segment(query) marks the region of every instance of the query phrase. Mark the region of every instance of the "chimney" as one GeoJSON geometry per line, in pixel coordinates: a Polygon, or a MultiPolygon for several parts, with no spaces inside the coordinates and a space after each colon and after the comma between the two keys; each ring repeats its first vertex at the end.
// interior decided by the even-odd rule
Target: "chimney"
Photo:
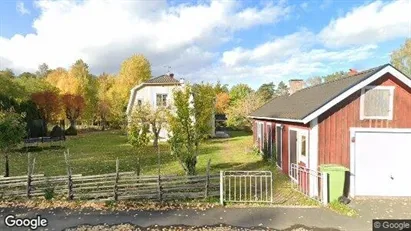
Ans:
{"type": "Polygon", "coordinates": [[[349,72],[348,75],[351,76],[356,74],[359,72],[355,69],[351,68],[350,70],[349,68],[349,72]]]}
{"type": "Polygon", "coordinates": [[[169,73],[169,76],[172,78],[174,78],[174,74],[173,73],[169,73]]]}
{"type": "Polygon", "coordinates": [[[298,91],[304,88],[304,80],[300,79],[291,79],[290,81],[289,79],[289,84],[290,88],[289,91],[290,95],[293,94],[298,91]]]}

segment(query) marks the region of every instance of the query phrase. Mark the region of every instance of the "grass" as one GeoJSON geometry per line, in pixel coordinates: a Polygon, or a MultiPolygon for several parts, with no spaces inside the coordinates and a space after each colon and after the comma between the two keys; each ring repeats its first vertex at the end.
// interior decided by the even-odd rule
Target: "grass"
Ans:
{"type": "MultiPolygon", "coordinates": [[[[116,158],[118,158],[120,171],[135,171],[137,167],[137,156],[133,150],[132,146],[127,143],[127,137],[120,131],[107,131],[103,132],[92,132],[79,135],[75,137],[69,137],[65,144],[65,148],[40,148],[36,150],[31,150],[31,156],[36,158],[34,173],[49,176],[66,174],[66,166],[64,158],[64,150],[69,149],[73,174],[93,175],[98,174],[111,173],[115,172],[115,166],[116,158]]],[[[249,153],[253,143],[251,134],[244,132],[234,131],[230,133],[231,138],[223,139],[211,139],[202,144],[200,149],[200,153],[197,165],[197,174],[205,174],[208,160],[211,159],[211,173],[217,173],[221,170],[269,170],[273,172],[274,186],[274,204],[281,204],[304,205],[316,205],[315,201],[307,198],[291,189],[288,176],[283,174],[274,166],[263,162],[260,155],[249,153]]],[[[183,175],[184,171],[175,157],[170,154],[168,143],[160,143],[161,159],[161,174],[174,174],[183,175]]],[[[141,166],[141,174],[146,175],[154,175],[158,173],[157,164],[157,153],[155,148],[150,145],[145,151],[140,160],[141,166]]],[[[10,176],[27,175],[27,152],[23,149],[10,154],[10,176]]],[[[0,158],[0,172],[4,173],[4,158],[0,158]]]]}
{"type": "Polygon", "coordinates": [[[328,207],[332,210],[339,214],[351,217],[355,217],[358,216],[358,212],[354,209],[350,207],[347,205],[341,203],[337,201],[332,201],[334,202],[329,203],[328,207]]]}
{"type": "MultiPolygon", "coordinates": [[[[135,171],[137,167],[137,155],[133,150],[132,146],[127,143],[127,137],[120,131],[106,131],[81,134],[76,137],[69,137],[65,144],[65,148],[50,148],[46,147],[31,150],[31,156],[36,158],[35,167],[35,174],[44,174],[49,176],[66,174],[66,166],[64,158],[64,151],[69,148],[73,174],[81,174],[85,175],[111,173],[115,171],[115,162],[118,157],[120,166],[120,171],[135,171]]],[[[252,145],[251,135],[244,132],[232,132],[232,138],[226,139],[213,139],[209,140],[201,146],[197,168],[198,174],[205,173],[208,160],[211,159],[211,171],[215,173],[225,169],[244,169],[242,170],[264,168],[265,163],[263,163],[258,155],[249,155],[246,149],[252,145]]],[[[175,157],[170,154],[168,143],[160,143],[161,169],[161,174],[184,174],[183,170],[175,157]]],[[[23,175],[27,174],[27,151],[23,149],[10,154],[10,176],[23,175]]],[[[157,174],[157,150],[150,145],[146,149],[141,157],[140,161],[142,168],[142,174],[146,175],[153,174],[157,174]]],[[[4,158],[0,158],[0,172],[4,173],[4,158]]]]}

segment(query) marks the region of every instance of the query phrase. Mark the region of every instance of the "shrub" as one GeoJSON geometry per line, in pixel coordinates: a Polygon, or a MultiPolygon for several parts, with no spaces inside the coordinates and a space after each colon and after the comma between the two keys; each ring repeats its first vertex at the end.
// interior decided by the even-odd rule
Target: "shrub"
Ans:
{"type": "Polygon", "coordinates": [[[55,196],[54,187],[48,187],[44,189],[44,198],[47,200],[52,200],[54,197],[55,196]]]}
{"type": "Polygon", "coordinates": [[[71,126],[65,131],[65,135],[70,136],[76,136],[78,134],[77,129],[76,129],[72,126],[71,126]]]}
{"type": "Polygon", "coordinates": [[[275,163],[276,159],[276,149],[274,144],[272,144],[271,151],[268,144],[268,141],[265,141],[264,144],[264,146],[262,150],[262,155],[263,161],[268,162],[270,162],[275,163]]]}

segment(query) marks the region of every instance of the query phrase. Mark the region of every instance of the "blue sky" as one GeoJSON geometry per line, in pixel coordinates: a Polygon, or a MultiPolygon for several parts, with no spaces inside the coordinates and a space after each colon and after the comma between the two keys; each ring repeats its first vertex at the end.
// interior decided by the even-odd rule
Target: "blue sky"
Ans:
{"type": "Polygon", "coordinates": [[[220,81],[229,84],[246,83],[255,88],[264,83],[271,82],[287,81],[292,78],[306,78],[352,68],[361,70],[389,62],[390,52],[402,45],[411,32],[411,0],[395,1],[350,1],[346,0],[284,1],[211,1],[207,0],[195,1],[144,1],[14,1],[0,1],[0,69],[11,68],[17,73],[35,70],[39,64],[46,62],[51,68],[62,67],[67,68],[77,59],[81,58],[89,64],[92,72],[98,74],[103,72],[114,73],[118,72],[121,61],[135,53],[142,53],[148,57],[152,65],[153,75],[163,74],[166,70],[165,66],[171,66],[174,73],[193,82],[203,81],[212,82],[220,81]]]}

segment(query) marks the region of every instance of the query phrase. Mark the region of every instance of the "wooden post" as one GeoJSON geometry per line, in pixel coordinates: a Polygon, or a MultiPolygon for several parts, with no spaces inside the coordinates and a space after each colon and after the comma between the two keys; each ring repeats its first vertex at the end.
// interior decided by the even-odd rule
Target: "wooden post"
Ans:
{"type": "Polygon", "coordinates": [[[30,193],[31,194],[31,167],[30,159],[31,154],[29,152],[28,154],[28,165],[27,180],[27,198],[30,198],[31,197],[30,193]]]}
{"type": "Polygon", "coordinates": [[[205,199],[209,198],[208,197],[209,186],[210,176],[210,168],[211,160],[210,158],[207,165],[206,176],[205,192],[205,199]]]}
{"type": "Polygon", "coordinates": [[[114,200],[117,201],[118,199],[118,189],[119,173],[119,161],[117,157],[116,162],[116,175],[115,179],[114,192],[114,200]]]}
{"type": "Polygon", "coordinates": [[[223,182],[224,178],[223,177],[223,171],[220,171],[220,204],[223,205],[224,205],[224,197],[223,182]]]}
{"type": "Polygon", "coordinates": [[[158,184],[158,198],[161,203],[162,201],[162,192],[161,181],[161,177],[162,176],[158,175],[158,182],[157,180],[158,184]]]}
{"type": "Polygon", "coordinates": [[[67,168],[68,182],[68,200],[73,200],[74,196],[73,191],[73,187],[72,174],[71,167],[69,161],[69,149],[67,149],[67,152],[64,152],[65,160],[67,168]]]}

